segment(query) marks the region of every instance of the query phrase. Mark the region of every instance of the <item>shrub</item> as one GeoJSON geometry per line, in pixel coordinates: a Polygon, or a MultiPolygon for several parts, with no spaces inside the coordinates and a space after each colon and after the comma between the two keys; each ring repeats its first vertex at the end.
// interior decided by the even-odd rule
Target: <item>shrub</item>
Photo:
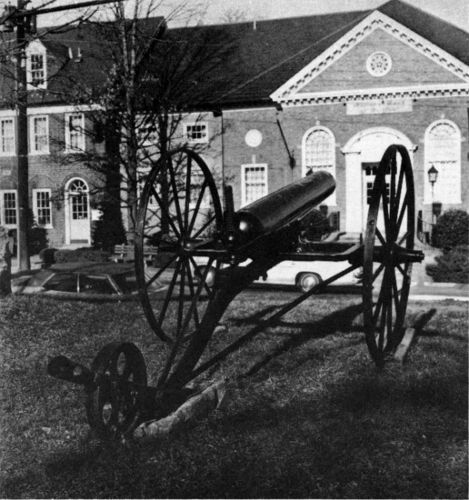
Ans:
{"type": "Polygon", "coordinates": [[[115,245],[125,243],[126,239],[125,235],[125,231],[122,220],[120,205],[108,197],[102,201],[99,206],[102,212],[100,219],[93,224],[93,248],[111,251],[115,245]]]}
{"type": "Polygon", "coordinates": [[[302,233],[303,238],[309,241],[315,241],[320,240],[322,236],[323,236],[331,231],[331,229],[328,218],[318,210],[313,210],[302,222],[302,226],[304,229],[302,233]]]}
{"type": "Polygon", "coordinates": [[[39,252],[39,256],[42,262],[44,267],[46,268],[55,263],[55,253],[58,251],[54,248],[44,248],[39,252]]]}
{"type": "Polygon", "coordinates": [[[111,253],[106,251],[98,250],[91,248],[86,247],[73,250],[57,250],[55,253],[55,260],[57,263],[76,262],[108,262],[111,253]]]}
{"type": "Polygon", "coordinates": [[[432,238],[433,245],[438,248],[452,248],[458,245],[469,245],[469,214],[462,210],[448,210],[439,217],[433,229],[432,238]]]}
{"type": "Polygon", "coordinates": [[[47,231],[42,227],[38,226],[34,226],[29,228],[28,233],[28,247],[29,255],[34,255],[38,254],[41,250],[46,248],[48,243],[47,236],[47,231]]]}
{"type": "Polygon", "coordinates": [[[444,282],[469,283],[469,245],[460,245],[445,251],[443,253],[435,258],[437,264],[431,264],[426,266],[426,271],[428,275],[432,277],[435,282],[444,282]]]}

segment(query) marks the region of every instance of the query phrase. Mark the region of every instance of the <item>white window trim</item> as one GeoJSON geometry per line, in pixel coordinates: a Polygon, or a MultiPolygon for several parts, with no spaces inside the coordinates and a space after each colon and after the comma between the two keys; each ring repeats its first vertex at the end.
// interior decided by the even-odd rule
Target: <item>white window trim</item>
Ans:
{"type": "Polygon", "coordinates": [[[209,141],[209,131],[208,122],[204,121],[197,121],[195,122],[190,122],[184,123],[184,137],[187,142],[191,144],[207,144],[209,141]],[[205,126],[206,134],[204,138],[198,139],[191,139],[188,134],[188,128],[194,126],[205,126]]]}
{"type": "Polygon", "coordinates": [[[27,85],[27,90],[47,89],[47,53],[45,47],[41,43],[36,41],[31,43],[28,47],[26,51],[26,63],[27,85]],[[32,79],[31,56],[33,55],[42,55],[43,59],[43,66],[44,80],[42,84],[38,85],[32,85],[32,79]]]}
{"type": "MultiPolygon", "coordinates": [[[[333,161],[332,166],[332,174],[336,180],[336,162],[337,164],[336,144],[335,137],[332,131],[328,128],[320,125],[317,125],[307,130],[303,136],[302,141],[302,172],[301,174],[303,178],[307,173],[306,166],[306,142],[308,137],[313,133],[317,131],[324,131],[330,135],[332,143],[334,147],[333,161]]],[[[327,199],[322,202],[322,204],[332,207],[337,207],[336,191],[334,191],[327,199]]]]}
{"type": "Polygon", "coordinates": [[[51,198],[52,196],[52,192],[50,188],[38,188],[32,190],[33,198],[33,213],[36,220],[39,226],[45,229],[49,229],[53,228],[52,211],[52,202],[51,198]],[[50,223],[48,224],[43,225],[39,225],[38,220],[37,192],[48,192],[49,194],[50,221],[50,223]]]}
{"type": "Polygon", "coordinates": [[[440,119],[432,122],[425,131],[424,138],[424,197],[423,204],[428,205],[432,204],[434,202],[440,202],[444,204],[453,204],[457,205],[462,203],[461,194],[462,173],[461,168],[461,143],[462,139],[461,130],[455,122],[447,119],[440,119]],[[446,200],[433,199],[431,186],[429,182],[427,173],[430,168],[434,160],[429,155],[429,147],[428,147],[430,136],[430,131],[438,124],[447,124],[455,128],[458,134],[457,140],[459,141],[459,154],[457,155],[455,167],[458,171],[459,175],[459,183],[455,190],[454,195],[450,202],[446,200]]]}
{"type": "Polygon", "coordinates": [[[65,113],[65,153],[76,153],[85,152],[86,143],[85,132],[85,119],[84,114],[79,112],[73,113],[65,113]],[[80,144],[78,148],[71,148],[71,131],[69,125],[69,121],[72,116],[80,116],[80,144]]]}
{"type": "Polygon", "coordinates": [[[0,191],[0,225],[1,225],[9,229],[17,228],[18,220],[18,194],[16,189],[5,189],[0,191]],[[4,194],[9,193],[15,193],[16,216],[16,224],[6,224],[4,210],[5,210],[4,203],[4,194]]]}
{"type": "Polygon", "coordinates": [[[246,184],[245,173],[248,168],[254,168],[264,167],[265,191],[263,196],[269,193],[268,182],[268,163],[253,163],[251,164],[245,164],[241,165],[241,207],[242,207],[248,204],[246,197],[246,184]]]}
{"type": "MultiPolygon", "coordinates": [[[[9,152],[3,152],[0,148],[0,156],[2,157],[6,157],[15,156],[16,154],[16,137],[15,124],[15,120],[14,116],[7,116],[3,117],[4,116],[0,117],[0,134],[1,132],[1,122],[8,121],[12,121],[13,127],[13,151],[9,152]]],[[[0,140],[1,142],[2,138],[0,135],[0,140]]]]}
{"type": "Polygon", "coordinates": [[[49,119],[48,115],[35,115],[30,118],[30,124],[29,122],[30,130],[30,155],[45,155],[50,154],[49,128],[49,119]],[[33,149],[35,140],[34,129],[34,124],[36,119],[41,119],[46,117],[47,139],[47,146],[46,150],[42,151],[37,151],[33,149]]]}

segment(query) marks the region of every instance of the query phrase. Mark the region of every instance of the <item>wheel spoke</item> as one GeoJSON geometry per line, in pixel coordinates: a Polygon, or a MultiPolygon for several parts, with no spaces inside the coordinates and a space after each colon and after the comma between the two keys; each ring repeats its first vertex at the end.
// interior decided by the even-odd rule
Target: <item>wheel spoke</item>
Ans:
{"type": "Polygon", "coordinates": [[[399,233],[399,231],[405,212],[405,210],[408,206],[408,193],[406,193],[406,194],[403,201],[402,207],[401,207],[399,215],[396,226],[396,238],[399,233]]]}
{"type": "Polygon", "coordinates": [[[389,239],[388,240],[392,238],[390,222],[390,216],[389,211],[388,198],[386,194],[385,190],[382,196],[383,200],[383,205],[382,203],[383,209],[384,221],[385,227],[386,239],[389,239]]]}
{"type": "Polygon", "coordinates": [[[215,218],[215,215],[212,215],[207,221],[192,237],[192,239],[196,239],[210,224],[214,222],[215,218]]]}
{"type": "Polygon", "coordinates": [[[402,268],[399,262],[396,262],[395,264],[397,269],[401,272],[402,276],[405,278],[407,275],[406,271],[402,268]]]}
{"type": "Polygon", "coordinates": [[[390,201],[390,216],[391,222],[395,220],[396,207],[395,206],[395,191],[396,185],[395,187],[396,164],[396,158],[394,155],[390,160],[391,165],[390,172],[390,197],[389,195],[390,201]]]}
{"type": "Polygon", "coordinates": [[[383,348],[385,331],[386,317],[387,308],[387,304],[383,301],[383,306],[381,312],[381,318],[379,330],[378,335],[379,335],[378,342],[378,348],[379,352],[382,352],[383,348]]]}
{"type": "Polygon", "coordinates": [[[375,306],[375,310],[373,313],[373,327],[374,329],[376,325],[378,320],[383,303],[383,287],[381,287],[379,295],[375,306]]]}
{"type": "Polygon", "coordinates": [[[387,316],[387,343],[386,347],[387,347],[392,343],[393,337],[393,322],[392,324],[393,318],[392,311],[393,307],[392,296],[392,289],[388,289],[387,298],[387,307],[388,311],[387,316]]]}
{"type": "Polygon", "coordinates": [[[184,228],[187,234],[190,202],[191,190],[192,162],[191,157],[188,156],[187,161],[186,183],[185,192],[185,196],[184,219],[184,228]]]}
{"type": "Polygon", "coordinates": [[[168,165],[168,170],[170,174],[170,182],[172,187],[174,198],[174,202],[176,209],[176,214],[180,229],[181,234],[185,233],[184,232],[184,227],[179,199],[178,194],[178,190],[175,177],[175,173],[173,168],[173,164],[171,160],[169,160],[168,165]]]}
{"type": "Polygon", "coordinates": [[[179,289],[178,306],[177,320],[176,335],[178,339],[182,334],[181,325],[182,327],[182,321],[184,313],[185,293],[185,262],[186,260],[183,256],[181,259],[181,276],[179,289]]]}
{"type": "MultiPolygon", "coordinates": [[[[190,290],[191,297],[195,297],[194,288],[194,280],[191,269],[189,260],[188,262],[187,260],[186,264],[188,275],[188,282],[190,290]]],[[[197,330],[199,328],[200,322],[199,320],[197,306],[194,310],[194,322],[197,330]]]]}
{"type": "Polygon", "coordinates": [[[207,276],[210,269],[211,263],[214,261],[212,257],[209,261],[203,274],[203,279],[198,285],[195,293],[192,298],[190,306],[183,323],[183,330],[185,331],[190,322],[191,316],[197,308],[197,304],[201,294],[203,287],[203,285],[206,281],[207,276]]]}
{"type": "Polygon", "coordinates": [[[386,242],[380,230],[376,227],[375,233],[378,238],[383,246],[386,246],[386,242]]]}
{"type": "MultiPolygon", "coordinates": [[[[194,270],[197,275],[198,279],[202,282],[205,289],[209,298],[211,298],[213,294],[213,292],[210,288],[206,283],[205,278],[206,280],[206,274],[208,274],[209,266],[209,264],[207,264],[205,272],[202,274],[199,269],[197,265],[192,256],[189,256],[189,257],[194,268],[194,270]]],[[[213,262],[213,256],[209,261],[209,263],[213,262]]]]}
{"type": "Polygon", "coordinates": [[[371,282],[373,283],[377,278],[384,268],[384,264],[381,263],[378,267],[376,271],[373,273],[371,282]]]}
{"type": "Polygon", "coordinates": [[[399,291],[398,289],[396,277],[394,272],[392,272],[391,285],[392,283],[392,289],[394,300],[396,312],[396,315],[400,308],[399,297],[399,291]]]}
{"type": "Polygon", "coordinates": [[[194,210],[187,232],[187,237],[189,238],[193,229],[198,213],[201,203],[203,199],[204,193],[207,186],[207,182],[205,178],[204,181],[201,187],[199,196],[198,197],[194,210]]]}
{"type": "Polygon", "coordinates": [[[174,254],[169,261],[154,274],[149,280],[146,284],[146,288],[149,288],[153,283],[153,282],[157,280],[160,275],[175,261],[177,257],[177,254],[174,254]]]}
{"type": "Polygon", "coordinates": [[[399,207],[398,207],[401,195],[403,183],[404,175],[404,169],[401,165],[401,168],[399,172],[398,186],[397,187],[396,200],[397,204],[396,209],[397,211],[399,207]]]}
{"type": "Polygon", "coordinates": [[[409,235],[409,232],[408,231],[401,236],[397,242],[397,245],[400,246],[409,235]]]}
{"type": "Polygon", "coordinates": [[[164,215],[165,216],[172,228],[177,237],[177,238],[181,238],[181,234],[180,233],[174,224],[171,217],[169,212],[163,203],[156,190],[152,185],[152,194],[155,198],[160,207],[162,214],[162,219],[164,215]]]}
{"type": "Polygon", "coordinates": [[[176,283],[180,268],[181,264],[181,260],[177,260],[176,267],[169,286],[166,294],[164,302],[159,315],[158,322],[158,326],[161,327],[168,307],[171,300],[173,290],[176,283]]]}

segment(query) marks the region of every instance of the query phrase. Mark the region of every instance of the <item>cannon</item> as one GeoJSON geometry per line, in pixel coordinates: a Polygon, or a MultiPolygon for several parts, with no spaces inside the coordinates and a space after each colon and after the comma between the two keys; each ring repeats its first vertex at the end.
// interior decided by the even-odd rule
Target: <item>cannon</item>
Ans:
{"type": "Polygon", "coordinates": [[[399,345],[405,333],[405,318],[410,286],[412,264],[423,260],[422,252],[414,250],[415,216],[412,168],[407,150],[402,145],[392,145],[383,154],[374,182],[364,238],[357,242],[312,242],[305,251],[299,247],[299,236],[309,215],[335,188],[335,179],[325,171],[318,171],[234,212],[232,190],[228,185],[224,192],[224,210],[215,182],[207,165],[198,154],[184,147],[173,150],[162,156],[147,177],[139,206],[135,247],[135,268],[141,304],[149,325],[163,346],[152,387],[148,385],[146,367],[142,352],[132,343],[110,343],[99,352],[90,369],[59,355],[49,363],[49,373],[56,377],[83,385],[87,396],[86,406],[89,423],[101,438],[114,438],[130,435],[138,424],[146,419],[162,418],[179,406],[192,392],[191,383],[207,372],[299,304],[346,274],[360,269],[365,340],[372,359],[380,369],[399,345]],[[216,328],[231,301],[255,280],[283,260],[326,261],[348,261],[348,267],[286,303],[270,316],[228,344],[218,344],[216,328]],[[156,246],[156,257],[152,266],[147,265],[144,250],[149,244],[156,246]]]}

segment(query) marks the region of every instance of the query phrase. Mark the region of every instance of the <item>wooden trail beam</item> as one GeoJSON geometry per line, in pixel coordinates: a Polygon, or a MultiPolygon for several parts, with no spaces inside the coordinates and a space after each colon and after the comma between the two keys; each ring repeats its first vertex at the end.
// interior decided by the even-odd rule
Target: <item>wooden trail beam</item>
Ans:
{"type": "Polygon", "coordinates": [[[219,408],[226,395],[226,381],[223,379],[213,383],[202,391],[192,396],[171,414],[161,419],[144,422],[135,429],[133,437],[137,439],[154,439],[167,437],[187,425],[207,416],[213,410],[219,408]]]}
{"type": "Polygon", "coordinates": [[[425,312],[418,314],[414,321],[412,326],[407,328],[405,332],[404,336],[401,342],[398,346],[395,352],[394,357],[395,360],[401,362],[399,363],[404,363],[412,345],[414,344],[418,335],[424,327],[436,313],[436,309],[433,308],[425,312]]]}

